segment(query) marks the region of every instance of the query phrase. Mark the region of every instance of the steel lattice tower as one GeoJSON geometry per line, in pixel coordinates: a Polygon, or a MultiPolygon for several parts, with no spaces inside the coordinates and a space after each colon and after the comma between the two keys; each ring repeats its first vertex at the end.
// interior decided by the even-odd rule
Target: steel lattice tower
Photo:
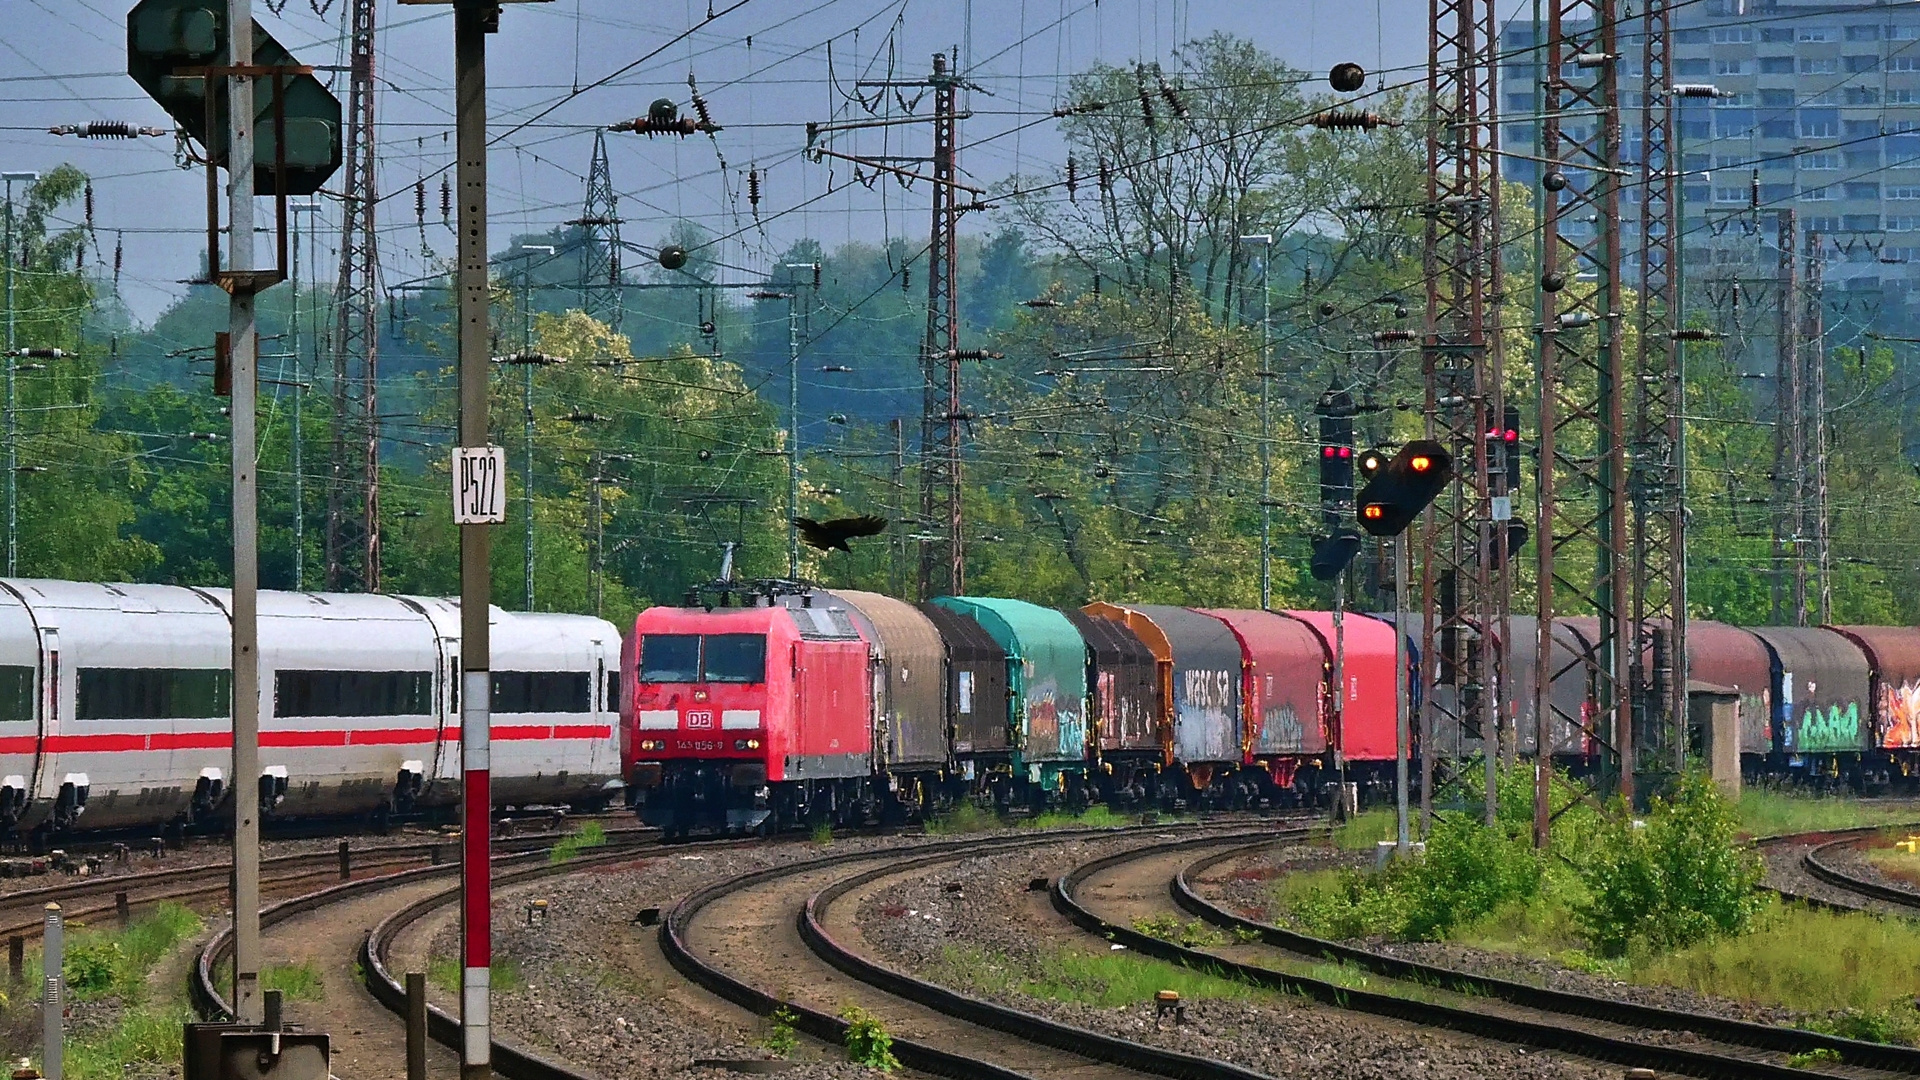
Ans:
{"type": "Polygon", "coordinates": [[[1427,303],[1422,354],[1428,436],[1442,442],[1456,456],[1455,483],[1436,503],[1421,536],[1422,655],[1438,659],[1422,665],[1423,703],[1420,718],[1422,812],[1431,813],[1435,764],[1464,756],[1467,736],[1478,738],[1490,779],[1499,751],[1498,728],[1507,664],[1505,522],[1494,523],[1493,497],[1507,497],[1505,467],[1493,469],[1488,431],[1501,423],[1503,366],[1500,358],[1497,301],[1500,289],[1496,65],[1490,54],[1498,42],[1493,0],[1430,0],[1430,49],[1428,74],[1427,207],[1422,261],[1427,303]]]}
{"type": "Polygon", "coordinates": [[[603,128],[594,132],[594,144],[582,216],[566,223],[582,228],[579,283],[579,294],[582,310],[605,321],[616,331],[621,328],[623,313],[623,291],[621,287],[621,244],[616,194],[612,185],[603,128]]]}
{"type": "Polygon", "coordinates": [[[1682,163],[1675,154],[1675,101],[1671,92],[1672,0],[1648,0],[1643,48],[1640,261],[1641,303],[1631,473],[1633,538],[1631,631],[1628,652],[1633,670],[1635,727],[1642,736],[1642,764],[1681,770],[1686,748],[1686,687],[1685,444],[1682,348],[1683,290],[1677,191],[1682,163]]]}
{"type": "Polygon", "coordinates": [[[1798,229],[1795,211],[1790,209],[1777,212],[1778,277],[1780,293],[1777,348],[1775,428],[1773,573],[1772,590],[1773,623],[1779,624],[1789,619],[1792,626],[1806,626],[1807,618],[1805,565],[1803,555],[1806,490],[1803,369],[1798,342],[1804,316],[1798,276],[1798,229]]]}
{"type": "MultiPolygon", "coordinates": [[[[1591,721],[1553,713],[1551,659],[1543,659],[1535,704],[1545,743],[1561,723],[1576,725],[1598,744],[1623,796],[1632,797],[1634,775],[1626,481],[1626,451],[1620,306],[1618,0],[1550,0],[1543,120],[1542,232],[1545,261],[1540,270],[1540,383],[1538,595],[1538,657],[1552,658],[1554,622],[1573,615],[1593,618],[1594,711],[1591,721]]],[[[1543,775],[1536,787],[1536,839],[1544,840],[1547,813],[1543,775]]]]}
{"type": "Polygon", "coordinates": [[[333,344],[333,434],[328,482],[325,578],[327,589],[377,591],[380,585],[379,470],[379,429],[377,409],[377,351],[376,140],[373,78],[376,0],[352,0],[350,8],[350,72],[345,155],[342,236],[334,302],[336,322],[333,344]]]}
{"type": "Polygon", "coordinates": [[[934,93],[931,238],[928,253],[928,309],[922,363],[923,384],[921,528],[946,532],[943,539],[922,542],[919,592],[924,599],[942,593],[964,594],[961,427],[966,418],[961,410],[955,248],[959,212],[956,191],[957,89],[960,79],[949,69],[945,55],[935,55],[929,81],[934,93]]]}

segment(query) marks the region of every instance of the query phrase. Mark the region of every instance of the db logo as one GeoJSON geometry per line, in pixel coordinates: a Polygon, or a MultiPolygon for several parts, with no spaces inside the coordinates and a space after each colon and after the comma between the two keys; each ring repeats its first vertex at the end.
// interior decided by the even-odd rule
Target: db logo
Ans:
{"type": "Polygon", "coordinates": [[[696,711],[690,710],[687,714],[687,726],[691,729],[711,729],[714,725],[713,712],[704,710],[696,711]]]}

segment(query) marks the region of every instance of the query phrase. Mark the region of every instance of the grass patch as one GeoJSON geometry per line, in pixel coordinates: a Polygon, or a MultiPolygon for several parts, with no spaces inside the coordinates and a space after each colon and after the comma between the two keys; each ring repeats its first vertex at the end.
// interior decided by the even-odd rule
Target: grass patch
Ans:
{"type": "Polygon", "coordinates": [[[1870,848],[1865,850],[1866,859],[1877,869],[1889,876],[1911,883],[1920,883],[1920,854],[1912,854],[1896,848],[1870,848]]]}
{"type": "Polygon", "coordinates": [[[929,835],[957,835],[985,831],[1003,826],[1004,822],[994,813],[970,801],[965,801],[944,813],[929,816],[924,823],[924,831],[929,835]]]}
{"type": "Polygon", "coordinates": [[[600,823],[590,821],[585,823],[577,830],[558,841],[550,852],[549,860],[551,865],[559,865],[570,861],[586,850],[603,846],[607,843],[604,827],[600,823]]]}
{"type": "Polygon", "coordinates": [[[64,1075],[70,1080],[120,1080],[130,1073],[145,1071],[142,1066],[178,1065],[180,1059],[182,1024],[196,1018],[182,1001],[138,1007],[123,1014],[112,1029],[87,1038],[69,1038],[64,1055],[64,1075]]]}
{"type": "Polygon", "coordinates": [[[1270,999],[1273,994],[1235,981],[1122,950],[1094,953],[1066,947],[1042,953],[1030,963],[971,946],[948,946],[933,967],[934,980],[992,995],[1020,995],[1111,1008],[1149,1002],[1159,990],[1176,990],[1184,1000],[1209,999],[1248,1000],[1270,999]]]}
{"type": "Polygon", "coordinates": [[[1379,841],[1397,839],[1397,813],[1393,807],[1375,807],[1354,816],[1333,830],[1333,842],[1337,847],[1347,850],[1373,850],[1379,841]]]}
{"type": "Polygon", "coordinates": [[[70,923],[62,971],[70,994],[75,1000],[90,1001],[113,996],[131,1004],[144,998],[144,981],[150,969],[187,939],[200,932],[203,922],[196,913],[177,903],[166,902],[135,920],[124,930],[93,929],[70,923]]]}
{"type": "MultiPolygon", "coordinates": [[[[503,957],[495,957],[490,968],[490,989],[499,993],[516,993],[525,989],[526,981],[517,961],[503,957]]],[[[427,973],[428,983],[450,995],[458,997],[460,991],[461,967],[455,959],[447,957],[433,957],[429,962],[427,973]]]]}
{"type": "Polygon", "coordinates": [[[1045,811],[1026,821],[1027,826],[1038,829],[1077,828],[1114,828],[1139,824],[1139,815],[1119,814],[1105,804],[1097,804],[1077,813],[1062,811],[1045,811]]]}
{"type": "Polygon", "coordinates": [[[1748,788],[1742,791],[1737,808],[1741,829],[1755,837],[1901,823],[1920,819],[1920,812],[1909,806],[1886,806],[1848,798],[1811,796],[1748,788]]]}
{"type": "Polygon", "coordinates": [[[1177,915],[1168,913],[1134,921],[1133,929],[1143,935],[1191,949],[1206,948],[1224,943],[1224,937],[1199,918],[1183,922],[1177,915]]]}
{"type": "Polygon", "coordinates": [[[1635,982],[1667,984],[1747,1000],[1766,1002],[1812,1013],[1855,1011],[1872,1012],[1910,1003],[1920,987],[1920,928],[1905,920],[1815,910],[1799,906],[1774,904],[1762,914],[1753,933],[1715,939],[1661,955],[1632,958],[1631,976],[1635,982]]]}
{"type": "Polygon", "coordinates": [[[323,983],[319,972],[311,961],[303,961],[297,964],[266,964],[260,974],[261,990],[279,990],[287,1000],[321,1000],[325,996],[323,983]]]}

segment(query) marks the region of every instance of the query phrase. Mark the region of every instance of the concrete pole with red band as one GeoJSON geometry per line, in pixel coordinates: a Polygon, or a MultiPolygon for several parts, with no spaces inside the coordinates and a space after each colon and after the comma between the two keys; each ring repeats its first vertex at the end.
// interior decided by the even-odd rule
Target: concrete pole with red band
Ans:
{"type": "MultiPolygon", "coordinates": [[[[490,524],[460,524],[462,625],[461,741],[463,776],[461,1046],[462,1080],[487,1080],[490,1076],[490,588],[489,564],[490,524]]],[[[487,244],[485,50],[489,17],[497,18],[497,9],[470,2],[455,2],[456,177],[458,202],[459,438],[462,447],[483,447],[489,444],[488,383],[490,362],[489,319],[490,288],[487,244]]]]}

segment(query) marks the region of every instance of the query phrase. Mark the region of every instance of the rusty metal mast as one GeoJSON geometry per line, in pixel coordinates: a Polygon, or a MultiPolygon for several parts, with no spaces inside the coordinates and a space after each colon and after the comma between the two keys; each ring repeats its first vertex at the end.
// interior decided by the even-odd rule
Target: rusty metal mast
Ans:
{"type": "Polygon", "coordinates": [[[377,350],[376,141],[373,73],[377,0],[351,0],[347,15],[350,22],[350,66],[340,263],[335,289],[335,329],[333,341],[333,411],[325,547],[327,589],[377,591],[380,585],[379,472],[379,427],[377,413],[377,350]]]}
{"type": "Polygon", "coordinates": [[[578,286],[580,302],[584,311],[607,322],[615,331],[621,330],[623,319],[623,292],[621,278],[621,221],[617,212],[617,194],[613,188],[603,129],[596,129],[582,215],[565,223],[582,228],[578,286]]]}
{"type": "Polygon", "coordinates": [[[1790,618],[1793,626],[1807,625],[1804,562],[1802,555],[1805,490],[1805,458],[1803,390],[1799,338],[1803,316],[1798,276],[1798,230],[1796,212],[1788,208],[1777,213],[1777,245],[1780,298],[1777,337],[1773,538],[1772,610],[1775,625],[1790,618]]]}
{"type": "Polygon", "coordinates": [[[1506,670],[1506,515],[1509,504],[1505,467],[1489,468],[1506,447],[1488,440],[1488,431],[1501,425],[1503,365],[1497,345],[1500,288],[1496,70],[1497,29],[1493,0],[1430,0],[1430,48],[1428,73],[1427,194],[1423,254],[1427,304],[1422,353],[1428,435],[1450,448],[1458,462],[1452,489],[1435,502],[1421,539],[1422,656],[1438,658],[1422,665],[1423,703],[1420,719],[1422,819],[1431,816],[1435,766],[1450,752],[1457,763],[1467,734],[1479,737],[1488,783],[1485,814],[1494,815],[1493,777],[1499,749],[1498,722],[1506,670]],[[1450,746],[1436,742],[1436,730],[1445,728],[1450,746]]]}
{"type": "MultiPolygon", "coordinates": [[[[1683,294],[1678,189],[1682,163],[1675,151],[1675,100],[1673,94],[1671,0],[1647,0],[1643,49],[1640,250],[1639,278],[1641,290],[1634,432],[1629,449],[1633,535],[1631,632],[1628,647],[1636,729],[1648,738],[1666,741],[1665,752],[1656,759],[1677,772],[1684,767],[1686,744],[1686,628],[1684,375],[1682,345],[1683,294]]],[[[1654,745],[1643,746],[1642,761],[1654,765],[1654,745]]]]}
{"type": "Polygon", "coordinates": [[[932,223],[928,259],[928,308],[922,359],[923,397],[921,528],[945,531],[945,539],[922,542],[919,593],[924,599],[943,591],[956,595],[964,594],[964,570],[961,433],[964,416],[961,407],[955,251],[959,213],[955,188],[958,78],[950,71],[944,54],[935,55],[929,81],[934,93],[932,176],[932,223]]]}
{"type": "MultiPolygon", "coordinates": [[[[1561,722],[1579,726],[1598,744],[1620,794],[1632,798],[1634,779],[1625,438],[1620,291],[1618,0],[1550,0],[1543,119],[1542,229],[1545,258],[1539,285],[1541,349],[1539,442],[1538,657],[1552,658],[1554,622],[1576,614],[1594,618],[1595,709],[1592,718],[1554,716],[1548,660],[1536,685],[1536,712],[1546,739],[1561,722]]],[[[1536,841],[1545,842],[1544,773],[1536,772],[1536,841]]]]}

